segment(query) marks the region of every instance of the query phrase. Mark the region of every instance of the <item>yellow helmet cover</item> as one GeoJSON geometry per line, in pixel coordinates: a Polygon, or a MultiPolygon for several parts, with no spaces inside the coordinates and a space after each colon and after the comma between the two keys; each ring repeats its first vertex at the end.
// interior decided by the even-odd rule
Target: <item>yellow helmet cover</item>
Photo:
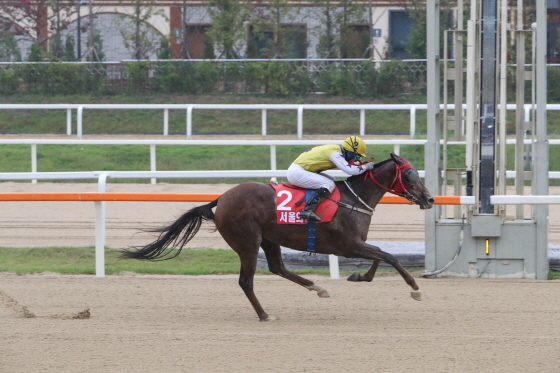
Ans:
{"type": "Polygon", "coordinates": [[[356,136],[351,136],[347,138],[346,138],[342,144],[342,146],[345,150],[356,153],[362,157],[365,157],[366,152],[366,148],[367,148],[365,143],[360,137],[356,136]]]}

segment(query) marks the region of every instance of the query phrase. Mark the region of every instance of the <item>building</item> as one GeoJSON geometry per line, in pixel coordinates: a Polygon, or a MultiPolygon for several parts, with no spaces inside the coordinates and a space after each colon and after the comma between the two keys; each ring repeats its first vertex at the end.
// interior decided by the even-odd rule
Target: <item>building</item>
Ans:
{"type": "MultiPolygon", "coordinates": [[[[91,38],[95,33],[101,41],[106,61],[119,61],[138,57],[155,60],[162,39],[168,39],[172,58],[204,58],[205,38],[220,16],[237,12],[245,12],[237,22],[237,27],[232,28],[230,45],[238,58],[323,58],[408,58],[404,47],[413,22],[406,11],[396,3],[339,1],[335,2],[315,2],[278,0],[274,3],[257,2],[243,3],[247,8],[228,9],[226,0],[214,1],[219,6],[210,8],[207,3],[195,0],[183,1],[120,1],[79,0],[75,3],[60,3],[58,22],[52,1],[37,0],[36,13],[45,13],[36,17],[42,23],[37,27],[29,27],[29,22],[18,20],[4,8],[0,7],[0,18],[20,31],[17,36],[23,57],[27,55],[31,41],[39,35],[40,40],[52,39],[57,30],[56,23],[60,23],[60,40],[63,45],[68,37],[74,38],[76,47],[82,56],[90,53],[91,38]],[[325,38],[328,33],[342,48],[328,56],[325,38]],[[140,51],[135,50],[133,40],[139,35],[149,46],[140,51]],[[136,31],[136,19],[141,21],[136,31]],[[347,30],[343,37],[343,29],[347,30]]],[[[225,57],[219,46],[215,46],[214,54],[216,58],[225,57]]],[[[44,51],[49,48],[50,43],[42,43],[44,51]]]]}

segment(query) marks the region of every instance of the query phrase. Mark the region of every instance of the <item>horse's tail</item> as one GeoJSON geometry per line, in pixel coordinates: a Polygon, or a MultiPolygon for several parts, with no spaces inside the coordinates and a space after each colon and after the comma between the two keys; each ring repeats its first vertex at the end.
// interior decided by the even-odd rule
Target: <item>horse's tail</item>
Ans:
{"type": "Polygon", "coordinates": [[[159,233],[158,239],[148,245],[141,247],[133,247],[122,251],[121,257],[155,261],[173,259],[180,253],[185,244],[189,242],[196,234],[199,231],[202,221],[213,221],[214,215],[212,208],[217,206],[218,198],[212,202],[201,206],[195,207],[189,210],[173,223],[164,227],[147,230],[148,232],[159,233]]]}

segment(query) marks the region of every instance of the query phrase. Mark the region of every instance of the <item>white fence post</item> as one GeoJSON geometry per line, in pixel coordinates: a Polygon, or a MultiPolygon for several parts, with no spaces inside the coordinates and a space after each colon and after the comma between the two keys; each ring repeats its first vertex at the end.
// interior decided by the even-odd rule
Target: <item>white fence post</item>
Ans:
{"type": "MultiPolygon", "coordinates": [[[[105,252],[106,230],[106,201],[95,201],[95,247],[96,277],[105,277],[105,252]]],[[[102,193],[106,192],[106,180],[109,175],[105,173],[99,174],[98,183],[98,192],[102,193]]]]}
{"type": "Polygon", "coordinates": [[[333,279],[338,279],[340,278],[339,271],[339,260],[337,256],[331,254],[328,256],[329,260],[330,278],[333,279]]]}
{"type": "Polygon", "coordinates": [[[71,109],[67,109],[67,135],[71,135],[72,133],[72,111],[71,109]]]}
{"type": "Polygon", "coordinates": [[[163,135],[166,136],[169,134],[169,110],[170,109],[166,108],[164,110],[164,116],[163,131],[163,135]]]}
{"type": "MultiPolygon", "coordinates": [[[[37,171],[37,145],[35,144],[31,144],[31,172],[36,173],[37,171]]],[[[38,180],[34,179],[32,180],[32,184],[36,184],[38,180]]]]}
{"type": "Polygon", "coordinates": [[[190,105],[187,109],[186,116],[187,116],[186,121],[186,136],[188,140],[191,140],[192,138],[192,111],[193,107],[191,106],[190,105]]]}
{"type": "Polygon", "coordinates": [[[82,135],[83,115],[83,107],[84,106],[80,105],[77,110],[77,137],[78,139],[82,139],[82,135]]]}
{"type": "Polygon", "coordinates": [[[262,129],[261,130],[261,134],[264,136],[266,136],[267,132],[267,109],[262,109],[262,114],[261,125],[262,129]]]}
{"type": "MultiPolygon", "coordinates": [[[[276,149],[276,145],[270,145],[270,152],[271,164],[270,169],[272,170],[276,170],[277,168],[276,149]]],[[[277,182],[277,178],[276,177],[272,177],[271,180],[276,183],[277,182]]]]}
{"type": "MultiPolygon", "coordinates": [[[[150,144],[150,171],[156,171],[156,145],[154,144],[150,144]]],[[[155,178],[151,178],[151,184],[155,184],[157,183],[157,179],[155,178]]]]}
{"type": "Polygon", "coordinates": [[[303,106],[299,106],[297,110],[297,135],[299,140],[302,140],[303,134],[303,106]]]}
{"type": "Polygon", "coordinates": [[[360,128],[359,133],[360,131],[360,136],[364,136],[365,134],[365,109],[360,109],[360,128]]]}
{"type": "Polygon", "coordinates": [[[412,106],[410,109],[410,138],[414,138],[415,134],[416,118],[416,106],[412,106]]]}

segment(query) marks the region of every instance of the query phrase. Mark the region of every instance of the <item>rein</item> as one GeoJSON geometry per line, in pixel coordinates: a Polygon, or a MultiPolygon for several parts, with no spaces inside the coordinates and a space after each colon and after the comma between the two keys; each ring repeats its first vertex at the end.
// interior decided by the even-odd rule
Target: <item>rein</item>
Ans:
{"type": "Polygon", "coordinates": [[[332,199],[328,198],[330,200],[334,202],[338,205],[352,210],[353,211],[355,211],[369,215],[373,215],[373,211],[376,211],[372,208],[359,197],[354,191],[349,183],[345,180],[344,182],[348,188],[354,195],[356,197],[357,201],[361,202],[367,209],[368,210],[359,208],[354,205],[352,205],[345,203],[341,201],[336,201],[332,199]]]}
{"type": "Polygon", "coordinates": [[[395,163],[396,170],[395,177],[389,187],[387,187],[379,183],[375,178],[373,172],[371,170],[366,173],[364,180],[369,177],[376,185],[390,193],[400,196],[414,203],[418,200],[408,191],[407,187],[409,188],[413,186],[403,182],[402,177],[403,173],[407,170],[413,168],[411,164],[406,160],[401,158],[404,162],[404,164],[400,166],[395,163]]]}

